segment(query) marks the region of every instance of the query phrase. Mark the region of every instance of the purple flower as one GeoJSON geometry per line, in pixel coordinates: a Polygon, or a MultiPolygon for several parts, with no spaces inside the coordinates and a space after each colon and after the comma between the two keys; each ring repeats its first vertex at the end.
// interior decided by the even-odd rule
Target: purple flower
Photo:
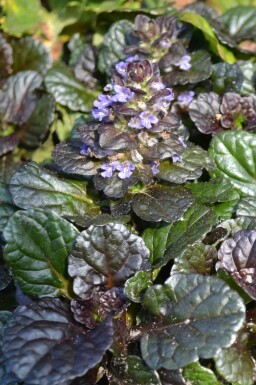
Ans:
{"type": "Polygon", "coordinates": [[[128,124],[129,128],[130,127],[138,129],[142,129],[143,127],[139,118],[137,117],[132,117],[128,124]]]}
{"type": "Polygon", "coordinates": [[[129,89],[129,88],[118,85],[114,85],[114,91],[117,93],[111,97],[114,102],[120,102],[124,103],[126,102],[134,96],[134,92],[129,89]]]}
{"type": "Polygon", "coordinates": [[[108,83],[104,88],[103,90],[105,91],[109,91],[113,90],[113,88],[112,84],[108,83]]]}
{"type": "Polygon", "coordinates": [[[116,70],[119,74],[125,78],[127,77],[127,70],[128,62],[124,62],[122,61],[115,65],[116,70]]]}
{"type": "Polygon", "coordinates": [[[191,56],[189,55],[184,55],[179,61],[175,63],[175,66],[177,66],[182,70],[187,70],[191,68],[193,66],[190,64],[191,58],[191,56]]]}
{"type": "Polygon", "coordinates": [[[94,106],[98,108],[99,109],[101,109],[109,106],[110,104],[111,106],[112,100],[109,95],[100,94],[99,93],[98,98],[95,102],[94,100],[94,106]]]}
{"type": "Polygon", "coordinates": [[[165,89],[169,91],[169,95],[163,97],[163,101],[164,100],[168,102],[171,102],[174,98],[174,93],[172,89],[171,88],[167,88],[165,89]]]}
{"type": "Polygon", "coordinates": [[[159,91],[165,88],[165,86],[162,82],[158,81],[159,82],[155,82],[151,83],[150,87],[154,90],[159,91]]]}
{"type": "Polygon", "coordinates": [[[101,121],[104,119],[102,118],[108,117],[110,113],[110,110],[107,108],[97,109],[99,108],[95,108],[93,109],[92,110],[92,115],[94,119],[101,121]]]}
{"type": "Polygon", "coordinates": [[[87,144],[83,144],[80,148],[80,154],[83,155],[88,156],[89,154],[89,150],[88,152],[89,146],[87,144]]]}
{"type": "Polygon", "coordinates": [[[112,161],[109,163],[104,163],[99,167],[104,170],[106,170],[100,174],[105,178],[109,178],[112,177],[114,171],[117,170],[117,166],[121,164],[117,161],[112,161]]]}
{"type": "Polygon", "coordinates": [[[158,123],[158,119],[151,111],[147,110],[148,111],[144,111],[139,115],[141,122],[142,126],[148,129],[149,129],[153,126],[151,125],[154,124],[158,123]]]}
{"type": "Polygon", "coordinates": [[[177,99],[178,101],[182,102],[186,105],[190,105],[189,104],[193,98],[195,94],[195,92],[193,91],[185,91],[181,93],[180,93],[177,99]]]}
{"type": "Polygon", "coordinates": [[[160,47],[164,49],[169,48],[171,46],[171,42],[169,38],[165,37],[167,38],[165,38],[160,41],[160,47]]]}
{"type": "Polygon", "coordinates": [[[187,148],[187,147],[186,143],[185,143],[183,138],[180,136],[179,139],[180,142],[183,147],[183,148],[187,148]]]}
{"type": "Polygon", "coordinates": [[[116,166],[116,170],[120,171],[119,172],[118,175],[120,179],[125,179],[129,178],[132,174],[132,172],[135,168],[134,164],[130,161],[129,162],[128,160],[121,163],[120,163],[116,166]]]}
{"type": "Polygon", "coordinates": [[[158,169],[159,163],[155,161],[152,161],[150,165],[152,170],[153,175],[154,175],[160,172],[158,169]]]}
{"type": "Polygon", "coordinates": [[[181,155],[175,154],[173,156],[172,154],[172,159],[173,163],[180,162],[182,159],[181,155]]]}

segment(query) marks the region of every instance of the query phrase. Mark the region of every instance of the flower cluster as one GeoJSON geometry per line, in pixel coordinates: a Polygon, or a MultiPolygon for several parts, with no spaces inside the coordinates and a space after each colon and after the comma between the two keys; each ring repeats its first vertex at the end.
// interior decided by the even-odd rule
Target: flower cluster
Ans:
{"type": "Polygon", "coordinates": [[[178,117],[169,111],[170,104],[174,98],[173,90],[167,87],[162,83],[157,64],[153,64],[146,60],[136,62],[121,62],[116,65],[116,69],[111,81],[104,89],[104,93],[100,94],[94,104],[91,116],[99,123],[92,125],[84,125],[80,132],[83,143],[79,150],[81,154],[97,162],[95,181],[99,189],[104,189],[104,185],[109,184],[115,180],[134,183],[140,180],[146,183],[150,183],[155,175],[159,173],[158,167],[161,160],[169,158],[174,162],[181,162],[183,150],[186,146],[183,135],[184,129],[178,117]]]}

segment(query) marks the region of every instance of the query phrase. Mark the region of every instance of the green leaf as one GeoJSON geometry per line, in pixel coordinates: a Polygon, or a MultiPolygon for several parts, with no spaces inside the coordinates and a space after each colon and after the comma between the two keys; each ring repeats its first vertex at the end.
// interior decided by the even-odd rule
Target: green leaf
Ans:
{"type": "Polygon", "coordinates": [[[247,61],[243,61],[242,63],[240,60],[239,65],[243,73],[244,81],[243,79],[243,83],[240,92],[241,95],[247,95],[254,94],[255,92],[255,88],[254,75],[256,71],[256,63],[251,62],[247,61]]]}
{"type": "Polygon", "coordinates": [[[216,368],[220,375],[224,377],[226,381],[242,385],[250,385],[254,384],[255,376],[255,363],[250,353],[246,348],[246,342],[249,336],[243,335],[239,336],[238,342],[229,348],[220,350],[214,358],[215,362],[216,368]]]}
{"type": "Polygon", "coordinates": [[[190,188],[194,196],[196,196],[197,200],[200,204],[211,204],[219,202],[224,202],[234,200],[239,198],[239,195],[230,182],[222,179],[211,179],[209,182],[189,184],[186,187],[190,188]]]}
{"type": "Polygon", "coordinates": [[[218,94],[221,95],[228,92],[232,92],[239,93],[243,83],[244,79],[243,73],[239,65],[235,64],[222,63],[218,63],[213,65],[212,69],[213,69],[211,78],[213,81],[213,86],[212,90],[218,94]]]}
{"type": "Polygon", "coordinates": [[[37,208],[48,209],[62,216],[70,217],[78,215],[82,215],[90,213],[95,214],[99,212],[99,209],[95,207],[92,200],[87,196],[84,187],[81,187],[77,184],[73,184],[65,180],[60,179],[54,174],[40,167],[35,162],[31,162],[26,164],[22,164],[18,170],[12,175],[9,188],[16,205],[24,209],[37,208]]]}
{"type": "Polygon", "coordinates": [[[7,187],[8,186],[0,182],[0,231],[4,231],[3,230],[9,219],[14,213],[16,210],[16,208],[13,203],[11,195],[7,187]]]}
{"type": "Polygon", "coordinates": [[[68,255],[72,249],[73,241],[78,232],[74,226],[51,211],[43,210],[29,210],[27,211],[18,211],[11,217],[4,231],[4,238],[7,243],[4,250],[4,257],[6,262],[11,268],[15,279],[18,284],[25,293],[30,295],[45,296],[58,296],[63,295],[69,298],[69,281],[66,269],[68,255]]]}
{"type": "Polygon", "coordinates": [[[238,41],[249,39],[253,39],[256,37],[255,22],[256,14],[256,10],[255,6],[237,6],[239,7],[232,8],[228,10],[220,17],[223,23],[230,35],[238,41]]]}
{"type": "Polygon", "coordinates": [[[7,41],[1,34],[0,37],[0,79],[6,78],[11,72],[13,61],[13,51],[11,46],[7,41]]]}
{"type": "Polygon", "coordinates": [[[159,166],[159,173],[155,175],[159,179],[165,180],[169,182],[174,183],[181,184],[188,180],[193,180],[199,178],[202,174],[204,167],[208,170],[213,169],[213,164],[211,160],[207,154],[205,150],[198,146],[191,146],[184,150],[182,155],[182,159],[180,162],[172,163],[171,161],[167,160],[162,161],[159,166]]]}
{"type": "Polygon", "coordinates": [[[18,36],[22,35],[24,33],[34,33],[36,28],[42,20],[42,8],[39,0],[29,0],[31,1],[23,0],[4,0],[4,7],[6,15],[3,21],[3,27],[6,32],[11,35],[18,36]]]}
{"type": "Polygon", "coordinates": [[[183,374],[184,378],[192,384],[195,385],[221,385],[221,384],[217,379],[214,373],[209,369],[202,366],[199,362],[189,364],[183,371],[183,374]]]}
{"type": "Polygon", "coordinates": [[[62,105],[65,106],[74,111],[80,111],[87,112],[91,110],[93,103],[97,96],[97,92],[89,89],[84,85],[75,79],[71,69],[63,64],[51,68],[46,75],[45,82],[48,92],[52,93],[56,101],[57,102],[62,105]]]}
{"type": "Polygon", "coordinates": [[[45,75],[47,71],[51,66],[52,62],[50,55],[46,47],[38,40],[34,39],[29,36],[20,39],[16,39],[11,41],[11,45],[13,50],[13,60],[12,73],[16,73],[20,71],[31,70],[38,71],[41,75],[45,75]]]}
{"type": "Polygon", "coordinates": [[[107,225],[101,226],[91,226],[77,237],[73,250],[69,257],[69,262],[68,271],[71,277],[74,277],[74,292],[81,298],[86,299],[94,291],[102,290],[102,286],[110,289],[121,284],[138,271],[148,269],[149,265],[148,260],[149,252],[142,238],[131,233],[124,225],[116,223],[108,223],[107,225]]]}
{"type": "Polygon", "coordinates": [[[101,51],[100,52],[99,61],[98,65],[101,72],[105,72],[109,75],[111,75],[113,71],[113,66],[118,62],[126,57],[124,53],[124,48],[128,45],[132,43],[132,37],[133,25],[130,21],[126,20],[120,20],[112,25],[107,33],[105,34],[101,51]]]}
{"type": "MultiPolygon", "coordinates": [[[[207,359],[213,357],[221,348],[228,347],[234,342],[238,332],[243,324],[245,316],[245,306],[242,300],[237,293],[233,291],[220,279],[210,276],[204,276],[196,274],[175,274],[167,280],[163,286],[158,285],[158,302],[154,302],[154,306],[158,312],[164,314],[162,322],[154,323],[154,330],[150,333],[142,337],[141,344],[142,357],[151,369],[157,369],[162,367],[170,370],[184,367],[192,362],[197,361],[199,357],[207,359]]],[[[152,291],[153,286],[148,290],[152,291]]]]}
{"type": "Polygon", "coordinates": [[[256,1],[254,0],[230,0],[227,2],[222,1],[224,0],[208,0],[208,4],[218,10],[221,15],[223,12],[240,5],[246,6],[244,5],[255,6],[256,6],[256,1]]]}
{"type": "Polygon", "coordinates": [[[171,274],[180,273],[187,273],[210,274],[213,265],[217,259],[217,249],[213,246],[206,245],[200,242],[196,242],[195,244],[189,245],[182,255],[174,260],[174,264],[172,268],[171,274]]]}
{"type": "Polygon", "coordinates": [[[165,226],[163,225],[147,228],[143,234],[143,238],[150,251],[150,260],[151,264],[157,266],[157,267],[165,265],[170,259],[177,258],[183,253],[188,246],[203,238],[211,229],[214,219],[212,210],[206,207],[195,204],[190,208],[188,209],[183,218],[174,224],[165,226]]]}
{"type": "Polygon", "coordinates": [[[191,24],[202,31],[207,41],[209,41],[209,42],[214,53],[218,54],[223,60],[224,61],[230,64],[231,64],[235,63],[236,59],[232,52],[226,47],[219,43],[218,39],[215,34],[212,28],[206,19],[202,16],[196,13],[187,11],[183,11],[185,12],[182,12],[179,18],[180,20],[191,24]]]}
{"type": "Polygon", "coordinates": [[[256,196],[256,185],[255,181],[256,177],[256,165],[255,161],[256,157],[256,135],[242,131],[227,131],[218,134],[213,138],[210,144],[209,153],[216,165],[216,168],[213,173],[215,176],[224,178],[231,182],[234,187],[243,195],[256,196]]]}
{"type": "Polygon", "coordinates": [[[256,217],[256,197],[244,196],[240,201],[237,206],[237,210],[236,212],[237,216],[254,217],[256,217]]]}
{"type": "Polygon", "coordinates": [[[146,221],[158,222],[159,221],[174,222],[181,218],[190,205],[194,202],[194,198],[188,189],[180,186],[176,187],[155,186],[150,188],[149,188],[142,192],[135,195],[132,201],[132,207],[135,213],[141,218],[146,221]]]}
{"type": "Polygon", "coordinates": [[[144,271],[141,271],[137,272],[134,276],[126,281],[125,286],[125,293],[129,299],[130,299],[134,302],[141,302],[142,293],[150,286],[153,284],[152,277],[152,272],[148,270],[144,271]]]}

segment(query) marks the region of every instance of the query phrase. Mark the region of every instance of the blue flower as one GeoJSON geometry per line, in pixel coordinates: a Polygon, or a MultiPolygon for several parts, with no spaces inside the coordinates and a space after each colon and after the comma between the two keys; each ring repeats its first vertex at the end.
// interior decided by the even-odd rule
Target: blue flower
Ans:
{"type": "Polygon", "coordinates": [[[109,163],[104,163],[99,167],[104,170],[106,170],[105,171],[101,173],[101,176],[105,178],[109,178],[112,177],[113,173],[117,168],[117,167],[120,163],[117,161],[112,161],[109,163]]]}
{"type": "Polygon", "coordinates": [[[112,104],[112,100],[109,95],[100,94],[99,93],[98,98],[95,102],[94,100],[94,106],[98,108],[99,109],[100,109],[110,106],[112,104]]]}
{"type": "Polygon", "coordinates": [[[154,124],[158,123],[158,119],[151,111],[147,110],[148,111],[144,111],[139,115],[141,122],[142,126],[148,129],[149,129],[153,126],[151,125],[154,124]]]}
{"type": "Polygon", "coordinates": [[[94,109],[92,109],[92,114],[93,118],[97,120],[102,121],[104,118],[109,117],[110,113],[110,110],[108,108],[104,108],[100,109],[96,108],[94,109]]]}
{"type": "Polygon", "coordinates": [[[129,178],[132,174],[132,172],[135,168],[135,166],[132,162],[127,160],[121,163],[120,163],[116,166],[116,170],[120,171],[119,172],[118,175],[120,179],[125,179],[129,178]]]}
{"type": "Polygon", "coordinates": [[[175,66],[177,66],[182,70],[187,70],[191,68],[193,66],[190,64],[191,58],[191,56],[189,55],[184,55],[179,61],[175,63],[175,66]]]}
{"type": "Polygon", "coordinates": [[[87,150],[89,150],[89,146],[87,144],[83,144],[80,148],[80,154],[83,155],[87,156],[89,155],[89,151],[87,150]]]}
{"type": "Polygon", "coordinates": [[[173,163],[180,162],[182,159],[181,155],[175,154],[173,156],[172,154],[172,159],[173,163]]]}
{"type": "Polygon", "coordinates": [[[120,61],[122,62],[120,62],[115,66],[116,70],[122,77],[126,78],[127,76],[127,69],[128,63],[126,62],[120,61]]]}
{"type": "Polygon", "coordinates": [[[119,102],[124,103],[126,102],[134,96],[134,92],[129,89],[129,88],[118,85],[114,85],[114,91],[117,93],[111,97],[114,102],[119,102]]]}
{"type": "Polygon", "coordinates": [[[180,93],[177,99],[179,102],[183,102],[185,105],[189,105],[189,104],[193,98],[195,94],[195,92],[193,91],[185,91],[181,93],[180,93]]]}
{"type": "Polygon", "coordinates": [[[167,38],[161,39],[160,44],[161,48],[165,49],[170,47],[172,43],[171,43],[170,39],[166,37],[167,38]]]}
{"type": "Polygon", "coordinates": [[[186,149],[187,145],[184,141],[184,140],[180,135],[179,140],[180,142],[184,149],[185,147],[186,149]]]}
{"type": "Polygon", "coordinates": [[[150,87],[154,90],[159,91],[165,88],[165,86],[162,82],[158,81],[159,82],[154,82],[150,84],[150,87]]]}
{"type": "Polygon", "coordinates": [[[164,100],[168,102],[172,102],[170,101],[174,100],[174,93],[172,89],[171,88],[167,88],[165,89],[169,91],[169,95],[163,97],[163,101],[164,100]]]}
{"type": "Polygon", "coordinates": [[[143,127],[141,123],[141,122],[140,118],[136,117],[132,117],[128,124],[128,126],[134,128],[138,129],[142,129],[143,127]]]}
{"type": "Polygon", "coordinates": [[[159,163],[155,161],[152,161],[150,164],[152,171],[153,175],[154,175],[160,172],[158,169],[159,163]]]}

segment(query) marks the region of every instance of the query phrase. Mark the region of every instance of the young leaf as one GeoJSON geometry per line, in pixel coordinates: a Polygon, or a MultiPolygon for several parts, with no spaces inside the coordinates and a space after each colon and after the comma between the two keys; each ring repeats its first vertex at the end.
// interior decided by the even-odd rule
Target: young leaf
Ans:
{"type": "Polygon", "coordinates": [[[207,368],[202,366],[199,362],[195,362],[188,365],[183,371],[183,375],[185,379],[194,385],[221,385],[221,384],[217,379],[215,375],[211,370],[207,368]]]}
{"type": "Polygon", "coordinates": [[[66,106],[70,109],[74,111],[80,111],[87,112],[91,110],[93,102],[97,98],[97,93],[87,88],[83,84],[76,80],[70,68],[63,64],[58,66],[51,68],[48,72],[45,79],[46,87],[49,93],[52,93],[56,101],[61,105],[66,106]]]}
{"type": "Polygon", "coordinates": [[[78,232],[74,226],[51,211],[32,210],[26,211],[18,211],[11,217],[4,231],[4,238],[7,243],[4,250],[4,257],[6,262],[11,268],[15,279],[25,293],[31,295],[46,296],[58,296],[63,295],[69,298],[69,282],[66,269],[67,257],[72,249],[73,241],[78,232]]]}
{"type": "Polygon", "coordinates": [[[134,276],[127,280],[125,284],[125,293],[129,299],[130,299],[134,302],[141,302],[142,292],[146,290],[147,288],[153,284],[152,277],[152,272],[148,270],[144,271],[141,271],[137,272],[134,276]]]}
{"type": "Polygon", "coordinates": [[[110,223],[103,226],[91,226],[77,237],[74,247],[69,257],[68,267],[68,271],[71,277],[75,277],[73,288],[75,293],[82,298],[86,298],[91,295],[92,291],[96,291],[102,288],[110,289],[121,284],[129,277],[139,271],[149,267],[148,260],[149,252],[142,238],[131,233],[124,225],[115,223],[110,223]]]}
{"type": "Polygon", "coordinates": [[[89,214],[92,213],[97,214],[99,209],[94,207],[92,200],[87,195],[83,188],[59,178],[54,174],[45,169],[41,168],[34,162],[29,162],[31,163],[22,164],[18,170],[12,175],[9,187],[13,200],[17,206],[26,209],[37,208],[48,209],[62,216],[72,216],[89,214]]]}
{"type": "Polygon", "coordinates": [[[165,265],[170,259],[177,258],[183,253],[188,246],[203,238],[206,233],[212,228],[213,222],[213,213],[211,209],[195,204],[190,208],[188,209],[181,220],[171,225],[163,226],[157,226],[153,228],[147,228],[143,234],[143,238],[150,251],[150,263],[158,267],[165,265]]]}
{"type": "Polygon", "coordinates": [[[227,131],[217,134],[212,140],[210,145],[209,154],[216,164],[216,168],[213,173],[216,176],[228,179],[237,190],[244,195],[256,196],[256,186],[255,182],[256,174],[256,167],[255,163],[256,155],[256,135],[242,131],[227,131]]]}
{"type": "MultiPolygon", "coordinates": [[[[158,285],[159,294],[162,292],[164,296],[164,307],[166,314],[162,323],[155,325],[153,332],[146,335],[141,341],[141,347],[142,357],[150,368],[155,369],[162,367],[169,369],[175,369],[183,367],[201,358],[212,358],[221,348],[230,346],[234,341],[244,321],[245,313],[245,307],[243,302],[236,292],[232,291],[222,280],[214,277],[195,274],[175,274],[167,280],[163,286],[158,285]],[[169,303],[166,301],[169,297],[169,303]]],[[[163,302],[159,300],[159,312],[162,308],[163,302]]]]}
{"type": "Polygon", "coordinates": [[[256,36],[255,26],[256,10],[255,6],[238,6],[230,9],[221,16],[221,19],[224,25],[232,37],[239,41],[247,39],[254,39],[256,36]]]}
{"type": "Polygon", "coordinates": [[[165,180],[172,183],[181,184],[189,180],[193,180],[199,178],[202,174],[204,168],[210,171],[213,167],[213,164],[211,160],[207,155],[206,151],[204,151],[201,147],[197,146],[193,146],[186,148],[182,155],[182,160],[179,162],[173,163],[168,160],[162,161],[159,166],[159,173],[155,175],[159,179],[165,180]]]}
{"type": "Polygon", "coordinates": [[[8,323],[3,338],[3,351],[6,358],[6,364],[7,370],[14,372],[21,381],[36,385],[68,385],[72,379],[83,375],[101,361],[103,355],[110,346],[112,342],[112,322],[109,320],[97,326],[94,330],[87,332],[80,327],[72,319],[72,314],[66,304],[57,299],[48,299],[25,306],[20,306],[16,309],[8,323]]]}
{"type": "Polygon", "coordinates": [[[39,88],[43,80],[41,76],[36,71],[23,71],[9,77],[5,83],[0,91],[0,115],[3,121],[12,123],[20,125],[26,122],[32,113],[35,107],[37,101],[37,97],[35,93],[34,94],[35,89],[39,88]]]}
{"type": "Polygon", "coordinates": [[[256,256],[255,252],[256,244],[256,230],[239,230],[233,237],[228,239],[223,242],[218,252],[218,257],[219,261],[216,265],[216,269],[223,269],[230,274],[237,283],[240,286],[248,293],[251,298],[256,299],[256,287],[255,283],[256,271],[256,256]]]}
{"type": "Polygon", "coordinates": [[[144,220],[148,221],[157,222],[161,221],[172,222],[176,221],[181,218],[190,205],[194,202],[194,198],[188,189],[181,187],[182,186],[174,187],[156,186],[148,189],[141,193],[136,194],[132,201],[132,207],[134,211],[138,216],[144,220]]]}

